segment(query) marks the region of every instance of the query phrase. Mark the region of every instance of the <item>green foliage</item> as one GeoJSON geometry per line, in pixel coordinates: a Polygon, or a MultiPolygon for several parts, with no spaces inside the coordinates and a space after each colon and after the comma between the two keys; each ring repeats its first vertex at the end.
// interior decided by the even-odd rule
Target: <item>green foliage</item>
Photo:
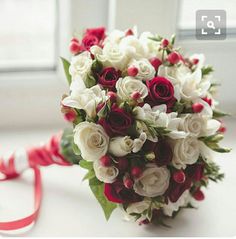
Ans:
{"type": "Polygon", "coordinates": [[[86,80],[85,81],[85,85],[87,88],[91,88],[92,86],[96,85],[96,80],[91,74],[87,74],[86,80]]]}
{"type": "Polygon", "coordinates": [[[107,199],[104,194],[104,183],[100,182],[96,177],[93,178],[89,180],[89,185],[94,195],[98,201],[102,208],[104,212],[107,221],[110,218],[111,214],[113,211],[117,206],[116,204],[109,201],[107,199]]]}
{"type": "Polygon", "coordinates": [[[81,167],[88,170],[92,170],[93,168],[93,162],[88,161],[83,159],[84,160],[81,160],[79,164],[80,166],[81,167]]]}
{"type": "Polygon", "coordinates": [[[215,182],[221,181],[224,177],[224,174],[222,173],[220,173],[220,167],[216,164],[213,162],[209,162],[211,163],[207,163],[204,168],[204,175],[206,176],[211,180],[215,182]]]}
{"type": "Polygon", "coordinates": [[[64,58],[62,56],[61,58],[65,74],[69,85],[71,84],[71,76],[69,72],[70,62],[64,58]]]}
{"type": "Polygon", "coordinates": [[[213,110],[213,118],[216,118],[214,119],[224,117],[226,116],[228,116],[230,115],[226,113],[218,110],[213,110]]]}
{"type": "Polygon", "coordinates": [[[219,146],[219,142],[223,139],[223,135],[221,134],[216,134],[209,136],[205,137],[201,137],[198,139],[205,143],[205,145],[212,149],[214,151],[221,153],[227,153],[231,151],[231,149],[222,147],[219,146]]]}
{"type": "Polygon", "coordinates": [[[60,144],[60,152],[64,157],[66,160],[72,164],[79,164],[79,163],[82,158],[78,149],[78,147],[76,152],[73,150],[75,150],[77,146],[75,146],[74,141],[73,133],[73,129],[65,129],[63,133],[62,138],[60,144]]]}
{"type": "Polygon", "coordinates": [[[95,73],[100,72],[101,72],[103,68],[103,65],[99,60],[95,59],[92,64],[91,68],[92,72],[97,72],[95,73]]]}
{"type": "Polygon", "coordinates": [[[204,68],[203,66],[201,70],[202,72],[202,76],[205,76],[213,72],[213,70],[212,66],[204,66],[204,68]]]}
{"type": "Polygon", "coordinates": [[[155,41],[159,42],[164,38],[158,35],[157,35],[153,37],[149,37],[149,39],[155,41]]]}
{"type": "Polygon", "coordinates": [[[171,40],[170,41],[171,45],[174,45],[176,39],[176,35],[175,34],[171,36],[171,40]]]}

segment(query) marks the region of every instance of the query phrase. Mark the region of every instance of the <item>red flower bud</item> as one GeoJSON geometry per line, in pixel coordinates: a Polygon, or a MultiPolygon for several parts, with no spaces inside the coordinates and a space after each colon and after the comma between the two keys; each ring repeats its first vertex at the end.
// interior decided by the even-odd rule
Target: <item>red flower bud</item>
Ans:
{"type": "Polygon", "coordinates": [[[141,93],[137,91],[136,91],[131,94],[131,98],[134,100],[139,100],[141,96],[141,93]]]}
{"type": "Polygon", "coordinates": [[[227,132],[226,131],[226,127],[224,126],[220,126],[219,130],[218,131],[218,132],[223,133],[227,132]]]}
{"type": "Polygon", "coordinates": [[[133,32],[132,29],[128,29],[125,34],[125,36],[135,35],[134,34],[133,32]]]}
{"type": "Polygon", "coordinates": [[[173,174],[173,178],[175,182],[180,183],[180,184],[185,182],[186,176],[185,178],[185,173],[182,171],[177,171],[173,174]]]}
{"type": "Polygon", "coordinates": [[[133,66],[132,68],[132,66],[128,68],[127,72],[129,76],[131,76],[135,77],[138,73],[138,68],[137,68],[133,66]]]}
{"type": "Polygon", "coordinates": [[[178,53],[177,52],[173,52],[169,54],[167,58],[168,61],[172,64],[176,64],[180,61],[180,57],[178,53]]]}
{"type": "Polygon", "coordinates": [[[205,97],[201,99],[203,100],[209,104],[211,107],[212,105],[212,99],[207,97],[205,97]]]}
{"type": "Polygon", "coordinates": [[[123,181],[124,182],[124,186],[128,189],[131,189],[133,186],[133,180],[128,177],[125,177],[123,181]]]}
{"type": "Polygon", "coordinates": [[[132,176],[136,178],[140,177],[142,173],[142,169],[140,167],[136,166],[132,168],[131,171],[132,176]]]}
{"type": "Polygon", "coordinates": [[[169,45],[169,41],[166,39],[162,39],[161,44],[163,48],[164,46],[164,48],[168,46],[169,45]]]}
{"type": "Polygon", "coordinates": [[[102,166],[107,167],[111,166],[111,158],[107,155],[102,156],[100,159],[100,163],[101,161],[102,166]]]}
{"type": "Polygon", "coordinates": [[[112,102],[116,102],[117,96],[118,95],[114,92],[110,91],[106,93],[108,94],[107,95],[111,101],[112,102]]]}
{"type": "Polygon", "coordinates": [[[78,42],[72,41],[70,44],[69,48],[71,53],[74,54],[75,54],[79,53],[80,49],[80,46],[78,42]]]}
{"type": "Polygon", "coordinates": [[[163,62],[159,59],[155,57],[154,57],[150,59],[149,60],[149,61],[151,64],[155,69],[157,71],[159,67],[162,63],[163,62]]]}
{"type": "Polygon", "coordinates": [[[74,42],[79,43],[79,40],[78,39],[74,37],[74,38],[71,39],[71,42],[74,42]]]}
{"type": "Polygon", "coordinates": [[[193,60],[192,58],[192,62],[195,66],[196,65],[199,63],[199,59],[195,58],[193,60]]]}
{"type": "Polygon", "coordinates": [[[194,192],[193,196],[195,200],[200,201],[204,200],[205,197],[203,192],[199,189],[198,189],[194,192]]]}
{"type": "Polygon", "coordinates": [[[64,115],[65,120],[70,121],[68,122],[73,122],[76,118],[77,114],[74,110],[71,110],[67,111],[64,115]]]}
{"type": "Polygon", "coordinates": [[[199,103],[195,103],[192,105],[192,109],[194,113],[200,113],[203,109],[204,108],[203,104],[199,103]]]}

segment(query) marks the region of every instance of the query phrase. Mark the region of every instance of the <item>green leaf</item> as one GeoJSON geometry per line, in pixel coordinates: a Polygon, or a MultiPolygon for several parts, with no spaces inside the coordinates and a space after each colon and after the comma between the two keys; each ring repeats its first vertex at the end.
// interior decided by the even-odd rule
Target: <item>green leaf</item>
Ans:
{"type": "Polygon", "coordinates": [[[213,110],[213,118],[221,118],[222,117],[229,116],[229,114],[224,112],[222,112],[218,110],[213,110]]]}
{"type": "Polygon", "coordinates": [[[84,175],[83,181],[88,179],[89,180],[95,177],[95,173],[94,170],[89,170],[85,176],[84,175]]]}
{"type": "Polygon", "coordinates": [[[221,181],[224,177],[224,174],[222,173],[220,173],[220,168],[217,164],[213,162],[210,162],[206,164],[204,168],[204,175],[211,180],[215,182],[221,181]]]}
{"type": "Polygon", "coordinates": [[[91,88],[92,86],[96,85],[96,80],[92,75],[88,74],[86,80],[85,79],[85,84],[87,88],[91,88]]]}
{"type": "Polygon", "coordinates": [[[62,136],[60,144],[60,152],[64,157],[66,160],[72,164],[79,164],[79,163],[82,158],[80,155],[76,155],[74,152],[73,147],[74,144],[73,129],[69,128],[70,129],[65,129],[62,136]]]}
{"type": "Polygon", "coordinates": [[[204,66],[204,68],[203,66],[201,70],[202,72],[202,76],[208,75],[209,74],[213,72],[213,70],[212,66],[204,66]]]}
{"type": "Polygon", "coordinates": [[[171,38],[170,42],[173,46],[174,45],[176,37],[175,33],[174,35],[171,36],[171,38]]]}
{"type": "Polygon", "coordinates": [[[164,38],[158,35],[154,37],[149,37],[149,39],[155,41],[159,42],[164,38]]]}
{"type": "Polygon", "coordinates": [[[80,166],[81,167],[85,169],[89,170],[93,169],[93,162],[88,161],[83,159],[84,160],[81,160],[79,164],[80,166]]]}
{"type": "Polygon", "coordinates": [[[62,56],[61,58],[65,74],[69,85],[71,84],[71,76],[69,72],[70,62],[64,58],[62,56]]]}
{"type": "Polygon", "coordinates": [[[90,187],[94,195],[98,201],[102,208],[104,212],[107,221],[110,218],[111,214],[113,211],[117,206],[116,204],[109,201],[107,199],[104,194],[104,183],[102,183],[96,178],[92,178],[94,179],[90,179],[89,182],[90,187]]]}
{"type": "Polygon", "coordinates": [[[72,144],[72,148],[75,154],[79,156],[80,154],[81,156],[81,152],[77,145],[73,142],[72,144]]]}
{"type": "Polygon", "coordinates": [[[101,72],[102,68],[103,70],[103,66],[102,62],[96,59],[95,59],[92,64],[91,68],[92,72],[98,73],[101,72]]]}

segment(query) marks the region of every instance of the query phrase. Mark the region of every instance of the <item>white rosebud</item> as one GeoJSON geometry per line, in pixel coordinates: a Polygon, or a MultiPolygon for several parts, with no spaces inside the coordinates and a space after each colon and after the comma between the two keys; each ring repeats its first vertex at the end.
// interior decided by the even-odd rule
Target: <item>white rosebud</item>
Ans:
{"type": "Polygon", "coordinates": [[[179,169],[182,168],[186,168],[186,165],[190,165],[196,163],[200,155],[200,145],[198,139],[194,137],[187,136],[187,137],[183,139],[179,139],[175,141],[174,142],[174,155],[172,161],[173,165],[177,168],[179,169]]]}
{"type": "Polygon", "coordinates": [[[133,146],[133,140],[128,136],[124,136],[126,137],[119,137],[111,138],[109,146],[109,152],[113,155],[117,157],[122,157],[130,153],[131,153],[133,146]]]}
{"type": "Polygon", "coordinates": [[[158,167],[154,164],[147,164],[146,168],[138,179],[135,180],[134,187],[135,192],[140,195],[148,197],[154,197],[158,196],[163,195],[168,188],[169,184],[170,177],[170,173],[168,169],[165,167],[158,167]]]}
{"type": "Polygon", "coordinates": [[[72,78],[73,79],[78,77],[79,75],[84,81],[86,78],[88,73],[90,73],[93,60],[92,62],[92,60],[89,52],[87,51],[84,52],[78,55],[72,57],[71,64],[69,68],[69,73],[71,74],[72,78]]]}
{"type": "Polygon", "coordinates": [[[100,160],[96,160],[95,162],[94,160],[93,166],[95,173],[96,177],[101,181],[105,183],[113,183],[118,175],[119,174],[119,170],[115,167],[113,166],[105,167],[101,165],[100,160]]]}
{"type": "Polygon", "coordinates": [[[132,77],[128,76],[127,77],[121,78],[118,80],[116,84],[117,94],[123,101],[132,99],[131,95],[133,94],[131,93],[138,92],[140,95],[140,99],[143,100],[148,94],[148,90],[145,84],[144,84],[140,81],[132,77]]]}
{"type": "Polygon", "coordinates": [[[99,159],[107,153],[109,142],[109,138],[105,132],[102,126],[94,123],[88,122],[82,122],[75,127],[74,132],[74,143],[77,145],[81,152],[81,155],[85,160],[90,161],[94,161],[99,159]]]}
{"type": "Polygon", "coordinates": [[[105,91],[101,89],[99,85],[96,85],[90,88],[87,88],[83,90],[78,90],[77,86],[75,81],[71,86],[71,95],[63,99],[62,103],[63,105],[78,109],[83,109],[89,117],[94,118],[96,115],[96,108],[99,103],[104,102],[106,97],[105,95],[105,91]]]}
{"type": "Polygon", "coordinates": [[[154,67],[151,64],[146,58],[142,58],[144,59],[137,60],[133,60],[129,63],[129,67],[134,67],[138,69],[138,73],[135,77],[136,79],[143,80],[150,80],[154,77],[156,72],[154,67]]]}
{"type": "Polygon", "coordinates": [[[126,210],[127,213],[130,214],[135,213],[137,214],[141,214],[150,207],[151,201],[149,198],[146,198],[142,201],[138,202],[129,204],[129,205],[126,210]]]}

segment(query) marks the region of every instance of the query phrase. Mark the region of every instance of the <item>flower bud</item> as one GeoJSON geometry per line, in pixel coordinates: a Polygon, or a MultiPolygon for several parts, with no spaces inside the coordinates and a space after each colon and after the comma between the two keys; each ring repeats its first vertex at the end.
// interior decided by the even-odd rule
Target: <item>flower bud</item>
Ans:
{"type": "Polygon", "coordinates": [[[194,192],[193,196],[195,200],[200,201],[204,200],[205,197],[203,192],[199,189],[198,189],[194,192]]]}
{"type": "Polygon", "coordinates": [[[195,103],[192,105],[192,109],[194,113],[200,113],[203,109],[204,108],[203,104],[199,103],[195,103]]]}
{"type": "Polygon", "coordinates": [[[75,110],[71,109],[72,110],[68,110],[64,115],[65,120],[67,120],[69,122],[73,122],[76,118],[77,114],[75,110]]]}
{"type": "Polygon", "coordinates": [[[169,45],[169,41],[166,39],[162,39],[161,44],[163,48],[164,46],[164,48],[168,46],[169,45]]]}
{"type": "Polygon", "coordinates": [[[180,61],[180,57],[178,53],[177,52],[173,52],[169,54],[167,58],[168,61],[172,64],[176,64],[180,61]]]}
{"type": "Polygon", "coordinates": [[[132,66],[128,68],[127,72],[129,76],[135,77],[138,73],[138,68],[137,68],[133,66],[132,66]]]}
{"type": "Polygon", "coordinates": [[[111,102],[116,102],[117,96],[118,95],[114,92],[110,91],[108,93],[107,91],[107,96],[108,96],[111,102]]]}
{"type": "Polygon", "coordinates": [[[111,158],[107,155],[105,155],[101,157],[100,160],[102,166],[107,167],[111,166],[111,158]]]}
{"type": "Polygon", "coordinates": [[[124,185],[127,189],[131,189],[132,188],[134,183],[133,184],[133,180],[128,177],[124,177],[123,181],[124,185]]]}
{"type": "Polygon", "coordinates": [[[72,54],[76,54],[79,53],[80,49],[80,46],[78,42],[72,41],[69,46],[70,51],[72,54]]]}
{"type": "Polygon", "coordinates": [[[149,61],[151,64],[155,69],[157,71],[159,67],[162,63],[162,61],[156,57],[152,57],[154,58],[149,59],[149,61]]]}
{"type": "Polygon", "coordinates": [[[154,152],[150,152],[146,154],[145,157],[147,160],[151,161],[155,159],[155,155],[154,152]]]}
{"type": "Polygon", "coordinates": [[[197,65],[199,63],[199,59],[195,58],[193,59],[192,60],[192,64],[197,65]]]}
{"type": "Polygon", "coordinates": [[[131,175],[136,178],[140,177],[142,173],[142,169],[140,167],[136,166],[134,166],[131,170],[131,175]]]}
{"type": "Polygon", "coordinates": [[[131,94],[131,98],[136,101],[140,99],[141,95],[140,92],[136,91],[131,94]]]}
{"type": "Polygon", "coordinates": [[[185,173],[182,171],[177,171],[173,174],[173,178],[175,182],[180,183],[180,184],[185,182],[186,176],[185,178],[185,173]]]}
{"type": "Polygon", "coordinates": [[[203,100],[209,104],[209,106],[212,106],[212,99],[207,97],[205,97],[201,99],[203,100]]]}

